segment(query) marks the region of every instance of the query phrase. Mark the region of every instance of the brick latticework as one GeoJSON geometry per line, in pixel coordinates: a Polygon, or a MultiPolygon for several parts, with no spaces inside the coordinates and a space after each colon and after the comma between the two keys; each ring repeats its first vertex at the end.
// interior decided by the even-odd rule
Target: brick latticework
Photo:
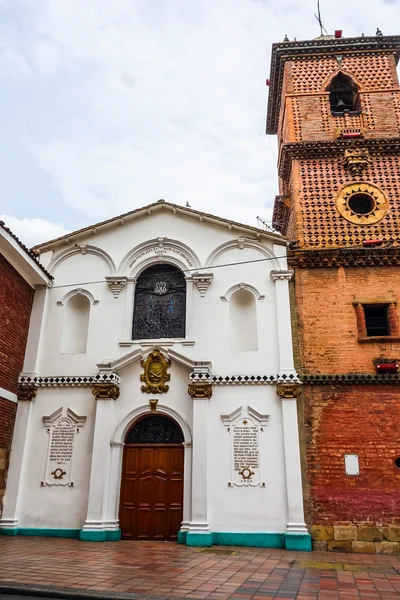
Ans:
{"type": "Polygon", "coordinates": [[[377,364],[400,359],[399,302],[400,276],[400,92],[396,69],[400,46],[400,37],[320,39],[309,42],[289,42],[273,46],[267,133],[278,133],[280,190],[274,209],[274,226],[294,242],[289,257],[294,271],[295,356],[298,371],[303,374],[304,386],[299,414],[304,416],[303,454],[307,521],[317,549],[394,553],[400,550],[400,469],[393,463],[400,454],[398,427],[400,412],[400,379],[369,383],[367,378],[377,376],[377,364]],[[339,71],[351,78],[358,90],[359,100],[358,109],[339,115],[332,112],[328,87],[339,71]],[[390,335],[375,339],[367,335],[363,304],[387,305],[390,335]],[[381,198],[366,215],[351,213],[344,193],[361,184],[360,192],[375,190],[381,198]],[[359,475],[346,475],[344,454],[359,455],[359,475]],[[370,240],[381,240],[379,247],[363,246],[370,240]]]}
{"type": "MultiPolygon", "coordinates": [[[[1,254],[0,257],[0,312],[1,316],[0,325],[0,388],[16,394],[18,376],[22,369],[28,331],[33,295],[33,290],[30,286],[1,254]]],[[[2,501],[4,494],[7,469],[16,409],[16,403],[2,397],[0,392],[0,516],[2,508],[2,501]]]]}

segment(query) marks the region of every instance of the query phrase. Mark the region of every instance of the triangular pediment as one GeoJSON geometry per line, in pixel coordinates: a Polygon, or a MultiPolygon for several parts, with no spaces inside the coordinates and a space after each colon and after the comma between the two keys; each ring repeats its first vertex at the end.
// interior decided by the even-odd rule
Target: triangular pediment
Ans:
{"type": "Polygon", "coordinates": [[[155,350],[157,350],[163,354],[165,358],[170,359],[172,363],[175,363],[180,365],[191,371],[195,369],[200,369],[206,371],[211,369],[211,361],[196,361],[184,355],[179,353],[172,349],[156,345],[150,348],[149,348],[144,351],[139,348],[113,361],[100,363],[97,366],[100,372],[112,372],[119,373],[125,369],[138,363],[147,358],[149,354],[155,350]]]}
{"type": "Polygon", "coordinates": [[[112,218],[89,226],[41,244],[37,245],[31,249],[40,254],[55,249],[60,246],[70,245],[79,243],[79,239],[86,238],[92,234],[96,235],[101,232],[113,227],[119,227],[140,218],[147,217],[158,213],[162,211],[169,212],[180,218],[185,217],[192,218],[205,224],[212,224],[220,226],[258,240],[265,240],[269,239],[275,243],[285,245],[286,241],[281,235],[269,232],[262,229],[196,210],[189,207],[185,207],[168,202],[164,200],[159,201],[112,218]]]}

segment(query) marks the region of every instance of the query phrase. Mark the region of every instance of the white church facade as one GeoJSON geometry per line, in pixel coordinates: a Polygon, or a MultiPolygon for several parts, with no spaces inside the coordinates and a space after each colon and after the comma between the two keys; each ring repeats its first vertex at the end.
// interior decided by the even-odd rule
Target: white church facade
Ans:
{"type": "Polygon", "coordinates": [[[46,535],[73,537],[88,541],[125,540],[172,540],[192,546],[241,545],[310,550],[311,542],[304,520],[297,410],[297,397],[302,389],[293,365],[289,292],[290,273],[286,261],[286,241],[281,236],[161,201],[36,247],[42,264],[53,277],[52,285],[36,289],[23,372],[20,377],[17,414],[0,533],[8,535],[46,535]]]}

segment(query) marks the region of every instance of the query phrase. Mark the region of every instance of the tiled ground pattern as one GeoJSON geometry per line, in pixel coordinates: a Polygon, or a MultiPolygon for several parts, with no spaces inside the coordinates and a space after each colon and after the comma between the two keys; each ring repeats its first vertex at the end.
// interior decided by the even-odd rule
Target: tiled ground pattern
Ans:
{"type": "Polygon", "coordinates": [[[166,543],[133,542],[91,543],[70,539],[9,537],[0,537],[0,583],[44,585],[105,591],[191,598],[261,600],[270,598],[308,600],[394,599],[400,596],[400,556],[290,552],[274,549],[232,548],[237,554],[222,554],[220,549],[214,554],[201,552],[197,549],[166,543]]]}

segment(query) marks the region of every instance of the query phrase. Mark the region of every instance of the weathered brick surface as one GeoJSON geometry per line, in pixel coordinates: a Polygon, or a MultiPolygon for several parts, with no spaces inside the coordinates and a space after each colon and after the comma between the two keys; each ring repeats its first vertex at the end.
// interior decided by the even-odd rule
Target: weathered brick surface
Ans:
{"type": "Polygon", "coordinates": [[[0,321],[0,386],[12,392],[16,392],[18,376],[22,369],[32,303],[33,295],[33,290],[28,284],[1,254],[0,256],[0,313],[2,317],[0,321]]]}
{"type": "Polygon", "coordinates": [[[382,387],[371,385],[337,385],[333,386],[304,386],[304,395],[306,399],[305,416],[307,443],[306,455],[310,500],[307,510],[308,522],[321,525],[341,524],[345,522],[362,525],[369,524],[400,524],[400,470],[395,467],[394,460],[399,454],[398,425],[400,414],[399,385],[389,385],[382,387]],[[344,458],[345,453],[359,455],[359,476],[346,476],[344,458]]]}
{"type": "MultiPolygon", "coordinates": [[[[367,343],[359,344],[356,311],[353,302],[357,300],[374,301],[400,299],[398,292],[400,285],[400,269],[396,267],[373,267],[375,268],[301,269],[296,270],[295,292],[299,322],[298,341],[298,350],[300,354],[299,370],[306,373],[375,373],[374,360],[382,357],[400,359],[400,341],[367,343]]],[[[396,310],[399,315],[398,305],[396,310]]]]}
{"type": "MultiPolygon", "coordinates": [[[[33,297],[33,290],[1,254],[0,256],[0,387],[13,393],[17,392],[17,384],[18,376],[22,369],[33,297]]],[[[2,502],[4,494],[10,449],[16,409],[16,404],[10,401],[0,397],[0,516],[2,509],[2,502]]]]}
{"type": "Polygon", "coordinates": [[[283,92],[286,96],[286,101],[281,103],[279,134],[288,142],[335,140],[342,129],[358,129],[362,131],[365,138],[393,137],[399,135],[400,115],[400,94],[391,90],[398,88],[398,82],[394,57],[393,53],[379,55],[372,54],[364,56],[362,60],[357,56],[344,54],[342,58],[341,69],[352,77],[354,82],[359,85],[362,114],[344,118],[333,116],[330,111],[327,88],[333,76],[337,74],[339,67],[334,56],[301,58],[301,60],[294,58],[286,62],[283,92]]]}

